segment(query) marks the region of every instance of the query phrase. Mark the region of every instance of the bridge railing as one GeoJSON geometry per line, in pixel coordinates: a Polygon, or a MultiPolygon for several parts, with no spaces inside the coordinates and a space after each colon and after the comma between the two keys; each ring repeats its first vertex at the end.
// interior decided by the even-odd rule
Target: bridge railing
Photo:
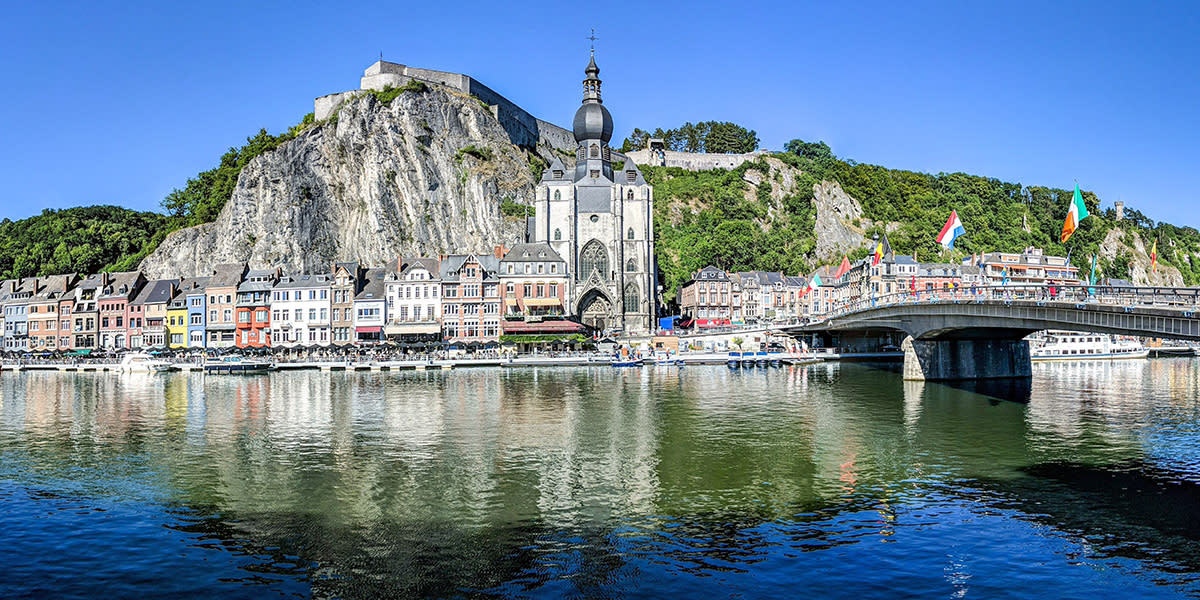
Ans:
{"type": "Polygon", "coordinates": [[[816,323],[878,308],[908,304],[961,303],[1034,303],[1038,305],[1074,305],[1078,307],[1097,304],[1124,307],[1128,313],[1140,307],[1152,307],[1179,310],[1183,316],[1191,317],[1200,310],[1200,288],[1166,287],[1105,286],[1080,284],[1055,286],[1035,285],[1000,285],[961,287],[952,289],[910,290],[876,296],[872,295],[836,304],[830,312],[809,315],[808,323],[816,323]]]}

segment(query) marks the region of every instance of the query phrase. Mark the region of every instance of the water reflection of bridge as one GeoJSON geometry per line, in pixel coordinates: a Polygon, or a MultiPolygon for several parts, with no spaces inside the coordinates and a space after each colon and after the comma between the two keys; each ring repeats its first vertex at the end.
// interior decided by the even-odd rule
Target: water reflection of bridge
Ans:
{"type": "Polygon", "coordinates": [[[795,335],[888,330],[902,332],[909,337],[904,342],[906,379],[953,380],[1031,376],[1029,348],[1023,337],[1042,329],[1060,329],[1200,341],[1200,319],[1196,318],[1200,289],[1084,286],[1049,287],[1037,286],[1001,286],[980,288],[967,293],[921,292],[914,294],[894,294],[870,299],[811,323],[784,328],[785,332],[795,335]]]}

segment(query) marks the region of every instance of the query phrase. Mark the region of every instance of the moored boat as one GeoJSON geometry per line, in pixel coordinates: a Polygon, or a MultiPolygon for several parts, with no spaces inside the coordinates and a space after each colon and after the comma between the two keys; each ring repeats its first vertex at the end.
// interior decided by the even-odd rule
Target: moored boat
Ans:
{"type": "Polygon", "coordinates": [[[141,373],[154,373],[168,371],[171,367],[171,363],[167,361],[158,359],[144,352],[130,352],[123,355],[121,360],[118,364],[117,369],[122,372],[141,373]]]}
{"type": "Polygon", "coordinates": [[[217,360],[209,360],[204,363],[204,372],[209,373],[237,374],[266,373],[273,365],[268,361],[252,359],[236,356],[230,356],[217,360]]]}
{"type": "MultiPolygon", "coordinates": [[[[1147,358],[1150,351],[1135,339],[1114,339],[1108,334],[1061,331],[1047,331],[1040,338],[1042,343],[1031,350],[1031,361],[1102,360],[1133,359],[1147,358]]],[[[1034,338],[1035,343],[1039,338],[1034,338]]]]}

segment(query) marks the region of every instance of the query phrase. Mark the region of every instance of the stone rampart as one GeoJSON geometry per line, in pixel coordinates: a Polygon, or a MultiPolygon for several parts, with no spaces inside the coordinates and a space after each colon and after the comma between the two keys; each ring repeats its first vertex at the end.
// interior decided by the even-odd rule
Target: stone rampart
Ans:
{"type": "MultiPolygon", "coordinates": [[[[365,70],[360,82],[360,90],[381,90],[387,87],[401,87],[414,79],[427,83],[441,85],[461,93],[472,95],[490,107],[494,115],[508,134],[511,142],[516,145],[529,148],[542,144],[572,152],[576,146],[573,134],[568,130],[536,118],[503,96],[482,83],[466,75],[418,68],[391,62],[377,61],[365,70]]],[[[343,92],[316,98],[314,102],[314,115],[317,120],[324,120],[330,117],[342,103],[356,92],[343,92]]]]}
{"type": "Polygon", "coordinates": [[[733,169],[746,162],[755,160],[759,157],[768,154],[767,150],[741,154],[720,154],[694,153],[661,150],[643,149],[626,153],[626,156],[637,164],[643,166],[657,166],[678,167],[691,171],[697,171],[717,169],[733,169]]]}

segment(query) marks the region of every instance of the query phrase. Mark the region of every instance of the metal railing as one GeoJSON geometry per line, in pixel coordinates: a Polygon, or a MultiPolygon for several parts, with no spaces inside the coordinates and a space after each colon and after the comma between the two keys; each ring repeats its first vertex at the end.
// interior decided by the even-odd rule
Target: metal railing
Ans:
{"type": "Polygon", "coordinates": [[[1200,288],[1172,287],[1151,287],[1068,285],[1058,286],[1031,285],[1027,286],[998,285],[968,288],[906,291],[861,298],[854,301],[835,304],[833,311],[807,317],[807,324],[817,324],[831,320],[883,308],[907,305],[926,305],[942,303],[963,304],[1011,304],[1015,302],[1025,305],[1084,308],[1098,305],[1122,307],[1127,314],[1142,308],[1152,308],[1179,311],[1180,317],[1193,318],[1200,307],[1200,288]]]}

